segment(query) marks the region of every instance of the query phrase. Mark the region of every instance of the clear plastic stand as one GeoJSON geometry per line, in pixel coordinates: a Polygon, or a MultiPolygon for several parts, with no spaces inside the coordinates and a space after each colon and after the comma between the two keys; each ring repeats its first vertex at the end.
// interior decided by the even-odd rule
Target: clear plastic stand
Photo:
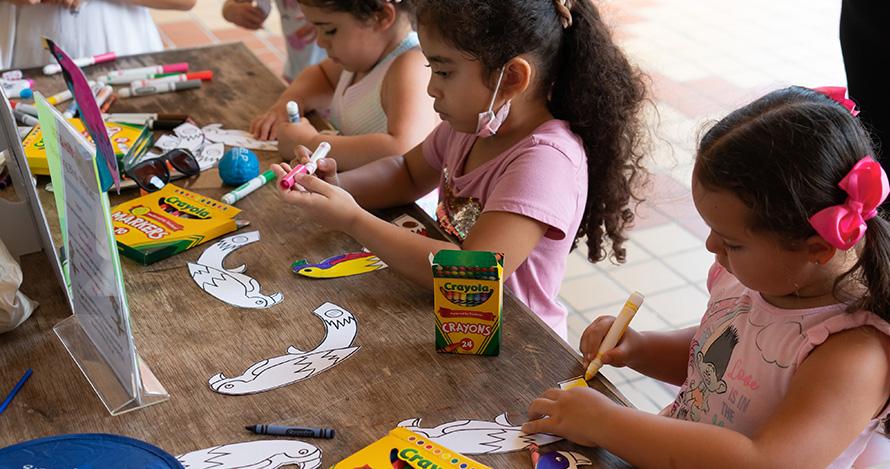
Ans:
{"type": "Polygon", "coordinates": [[[157,379],[146,364],[137,354],[138,368],[140,376],[136,396],[132,396],[127,392],[127,388],[116,376],[113,370],[86,334],[75,316],[72,315],[54,326],[54,331],[65,347],[109,412],[114,416],[163,402],[169,399],[169,394],[157,379]]]}

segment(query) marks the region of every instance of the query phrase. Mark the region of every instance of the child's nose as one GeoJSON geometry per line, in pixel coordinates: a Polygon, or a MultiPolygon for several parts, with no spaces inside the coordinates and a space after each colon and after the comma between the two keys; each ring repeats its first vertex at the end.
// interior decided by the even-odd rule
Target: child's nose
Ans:
{"type": "Polygon", "coordinates": [[[712,231],[706,239],[705,246],[708,251],[717,254],[722,244],[716,235],[712,231]]]}
{"type": "Polygon", "coordinates": [[[441,97],[441,94],[439,90],[436,86],[434,86],[431,79],[428,83],[427,92],[430,97],[437,98],[437,99],[441,97]]]}

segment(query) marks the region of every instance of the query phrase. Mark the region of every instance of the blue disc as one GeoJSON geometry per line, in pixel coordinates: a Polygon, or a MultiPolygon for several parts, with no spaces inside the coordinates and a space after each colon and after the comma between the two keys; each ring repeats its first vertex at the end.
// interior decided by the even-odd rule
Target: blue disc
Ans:
{"type": "Polygon", "coordinates": [[[68,468],[75,467],[79,469],[127,468],[166,469],[171,468],[182,469],[183,465],[174,457],[159,448],[144,442],[124,436],[108,434],[67,434],[36,439],[19,443],[0,449],[0,467],[19,468],[25,467],[44,468],[68,468]]]}

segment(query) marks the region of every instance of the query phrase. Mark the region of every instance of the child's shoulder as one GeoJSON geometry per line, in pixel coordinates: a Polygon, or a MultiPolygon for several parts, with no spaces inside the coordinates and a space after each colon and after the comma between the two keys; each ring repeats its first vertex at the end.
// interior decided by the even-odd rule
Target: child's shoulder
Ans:
{"type": "Polygon", "coordinates": [[[561,155],[572,162],[577,163],[584,161],[585,153],[584,145],[579,136],[572,131],[568,122],[557,119],[552,119],[543,123],[532,132],[527,140],[526,149],[538,152],[543,148],[552,148],[556,153],[561,155]]]}
{"type": "MultiPolygon", "coordinates": [[[[426,66],[427,62],[425,57],[419,48],[414,48],[402,53],[393,59],[391,64],[384,77],[384,82],[396,79],[403,80],[414,80],[422,76],[428,76],[430,72],[426,66]]],[[[424,87],[426,82],[424,81],[424,87]]]]}

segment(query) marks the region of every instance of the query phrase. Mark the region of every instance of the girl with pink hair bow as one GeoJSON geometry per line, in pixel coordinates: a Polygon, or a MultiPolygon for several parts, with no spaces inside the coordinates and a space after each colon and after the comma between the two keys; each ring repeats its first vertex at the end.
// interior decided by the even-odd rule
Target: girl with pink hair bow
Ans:
{"type": "MultiPolygon", "coordinates": [[[[602,362],[615,366],[629,366],[646,375],[680,386],[678,398],[657,416],[620,406],[589,387],[547,391],[528,408],[531,420],[522,430],[557,434],[581,444],[603,447],[639,467],[846,467],[890,462],[883,434],[890,397],[890,224],[878,214],[890,191],[886,174],[870,155],[874,153],[869,136],[855,117],[855,105],[842,90],[790,87],[773,92],[729,114],[705,134],[698,149],[692,184],[693,199],[700,214],[711,230],[705,247],[716,255],[707,283],[711,297],[700,325],[673,332],[637,332],[629,329],[617,347],[603,356],[602,362]]],[[[614,319],[603,317],[593,322],[582,335],[581,352],[591,361],[614,319]]]]}

